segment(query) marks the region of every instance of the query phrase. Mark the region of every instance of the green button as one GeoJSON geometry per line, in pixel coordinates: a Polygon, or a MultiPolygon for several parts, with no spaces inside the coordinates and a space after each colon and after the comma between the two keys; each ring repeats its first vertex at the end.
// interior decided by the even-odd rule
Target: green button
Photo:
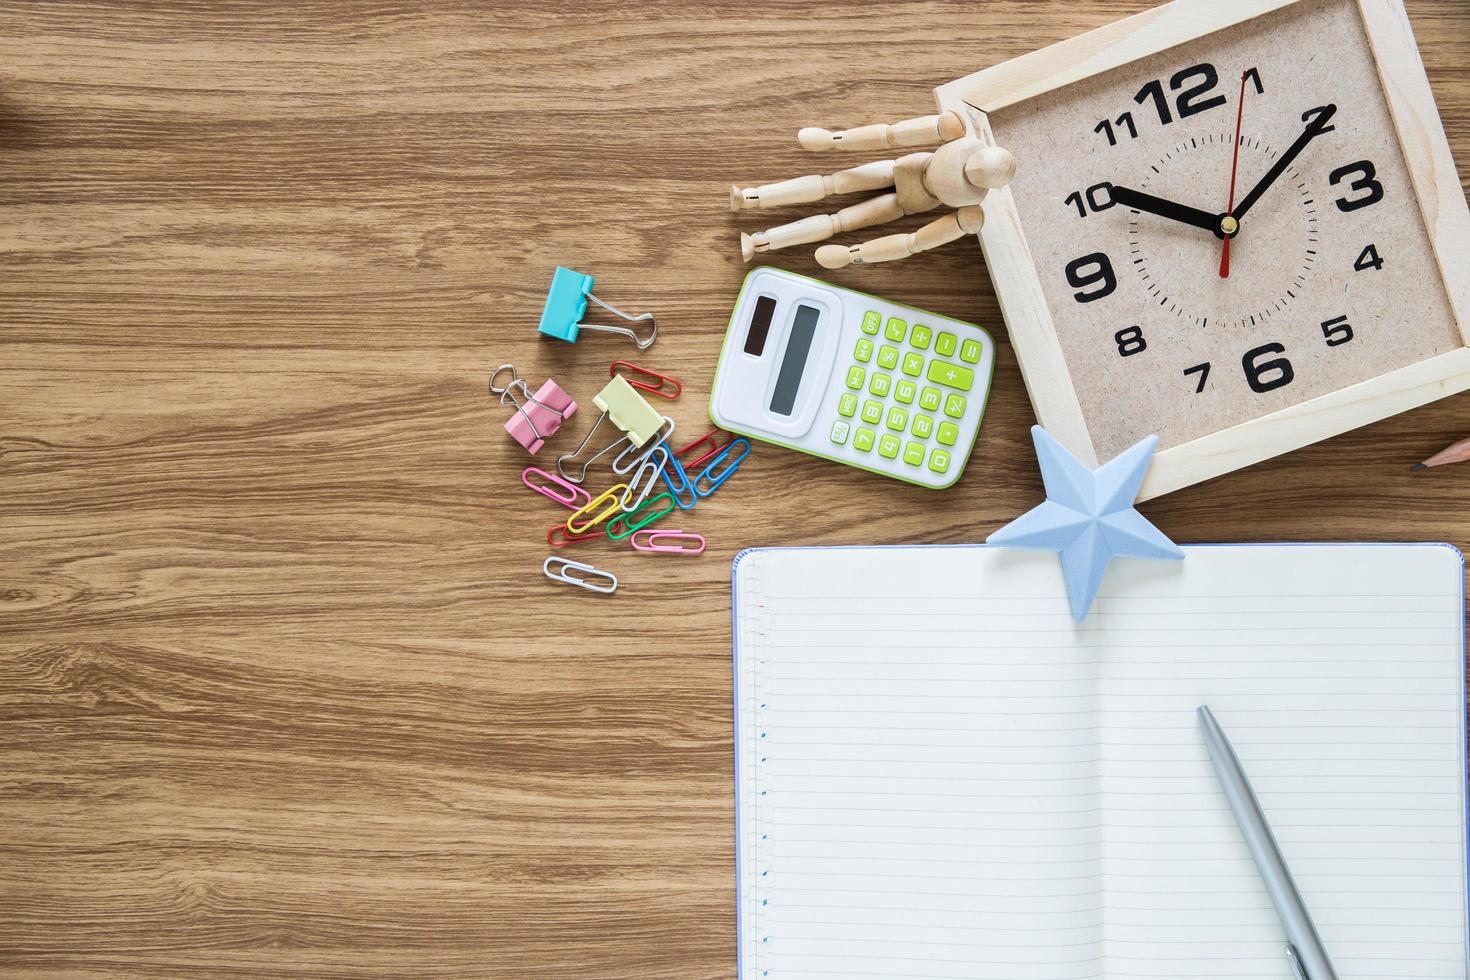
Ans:
{"type": "Polygon", "coordinates": [[[874,345],[872,341],[866,338],[860,338],[857,342],[854,351],[854,359],[865,364],[871,359],[874,349],[874,345]]]}
{"type": "Polygon", "coordinates": [[[903,404],[908,404],[912,403],[916,395],[917,389],[913,382],[901,379],[896,384],[894,388],[894,399],[903,404]]]}
{"type": "Polygon", "coordinates": [[[882,397],[886,396],[890,391],[892,380],[889,375],[875,373],[871,378],[869,384],[869,392],[877,396],[882,397]]]}
{"type": "Polygon", "coordinates": [[[928,467],[932,471],[939,473],[945,473],[949,467],[951,460],[950,454],[947,450],[939,449],[935,449],[930,453],[928,467]]]}
{"type": "Polygon", "coordinates": [[[838,407],[840,415],[847,417],[851,417],[856,413],[858,402],[858,398],[854,395],[850,393],[844,392],[840,398],[838,407]]]}
{"type": "Polygon", "coordinates": [[[876,433],[873,430],[865,428],[859,428],[854,435],[853,440],[853,447],[857,450],[863,452],[871,451],[873,447],[876,433]]]}
{"type": "Polygon", "coordinates": [[[850,427],[849,423],[839,420],[834,422],[830,434],[831,443],[841,445],[846,443],[850,431],[850,427]]]}
{"type": "Polygon", "coordinates": [[[973,364],[978,362],[980,358],[982,349],[979,341],[971,339],[967,339],[962,342],[959,353],[961,360],[973,364]]]}
{"type": "Polygon", "coordinates": [[[870,400],[865,403],[862,410],[862,416],[863,421],[875,425],[882,421],[883,415],[883,404],[877,401],[870,400]]]}
{"type": "Polygon", "coordinates": [[[974,371],[956,364],[937,361],[932,361],[927,372],[927,380],[961,391],[968,391],[973,387],[974,371]]]}
{"type": "Polygon", "coordinates": [[[903,373],[912,377],[917,377],[923,372],[924,358],[919,354],[913,352],[909,352],[904,355],[902,366],[903,373]]]}
{"type": "Polygon", "coordinates": [[[942,396],[938,389],[930,387],[924,388],[919,397],[919,403],[922,408],[932,411],[936,411],[940,408],[942,396]]]}
{"type": "Polygon", "coordinates": [[[915,348],[921,350],[928,350],[932,340],[932,330],[928,326],[916,324],[913,328],[910,338],[910,344],[915,348]]]}
{"type": "Polygon", "coordinates": [[[966,399],[962,395],[952,394],[946,398],[944,406],[944,413],[951,418],[962,418],[965,412],[966,406],[966,399]]]}
{"type": "Polygon", "coordinates": [[[892,316],[888,321],[885,331],[885,335],[888,339],[901,342],[904,338],[907,332],[907,322],[892,316]]]}
{"type": "Polygon", "coordinates": [[[911,442],[904,447],[903,458],[906,463],[910,465],[917,466],[923,462],[925,455],[925,447],[919,443],[911,442]]]}
{"type": "Polygon", "coordinates": [[[913,435],[918,438],[923,439],[929,438],[933,431],[933,421],[931,417],[920,414],[915,414],[913,418],[911,429],[913,435]]]}
{"type": "Polygon", "coordinates": [[[864,382],[866,375],[865,369],[859,366],[850,366],[848,370],[846,378],[846,386],[851,389],[856,390],[861,388],[864,382]]]}
{"type": "Polygon", "coordinates": [[[870,335],[876,335],[879,331],[882,320],[880,314],[875,311],[869,311],[864,314],[861,327],[863,333],[870,335]]]}
{"type": "Polygon", "coordinates": [[[886,345],[880,348],[878,355],[878,366],[886,370],[892,370],[898,365],[900,353],[898,348],[886,345]]]}
{"type": "Polygon", "coordinates": [[[885,434],[879,439],[879,453],[883,458],[893,459],[897,457],[900,445],[900,441],[896,436],[885,434]]]}
{"type": "Polygon", "coordinates": [[[959,432],[958,426],[951,422],[945,421],[941,421],[938,426],[937,439],[940,443],[946,446],[952,446],[956,444],[959,432]]]}
{"type": "Polygon", "coordinates": [[[957,343],[957,338],[955,334],[948,332],[941,332],[938,336],[935,347],[935,352],[940,355],[946,357],[950,357],[955,354],[957,343]]]}
{"type": "Polygon", "coordinates": [[[907,410],[897,407],[892,407],[889,411],[887,421],[887,427],[892,430],[901,432],[906,427],[908,420],[908,414],[907,410]]]}

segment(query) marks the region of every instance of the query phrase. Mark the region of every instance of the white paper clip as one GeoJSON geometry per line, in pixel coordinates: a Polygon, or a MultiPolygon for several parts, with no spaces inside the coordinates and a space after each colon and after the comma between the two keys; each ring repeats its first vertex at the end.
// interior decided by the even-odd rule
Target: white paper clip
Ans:
{"type": "Polygon", "coordinates": [[[543,564],[543,571],[548,578],[574,585],[580,588],[604,594],[615,593],[619,582],[614,574],[598,569],[591,565],[553,555],[546,558],[543,564]],[[570,573],[574,570],[583,573],[588,577],[580,577],[570,573]]]}
{"type": "Polygon", "coordinates": [[[665,444],[660,443],[655,445],[629,480],[627,489],[620,500],[620,508],[625,512],[631,512],[637,509],[650,495],[660,483],[660,478],[672,455],[665,444]]]}
{"type": "Polygon", "coordinates": [[[662,416],[662,421],[659,429],[647,442],[636,446],[631,444],[620,452],[613,460],[611,464],[613,472],[621,476],[626,476],[636,470],[661,446],[670,438],[675,430],[675,423],[669,416],[662,416]]]}

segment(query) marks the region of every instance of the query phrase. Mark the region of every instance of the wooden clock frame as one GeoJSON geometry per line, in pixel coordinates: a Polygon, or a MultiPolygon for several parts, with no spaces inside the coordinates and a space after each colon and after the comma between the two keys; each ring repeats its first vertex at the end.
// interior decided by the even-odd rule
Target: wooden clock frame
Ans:
{"type": "MultiPolygon", "coordinates": [[[[1360,13],[1413,189],[1448,296],[1462,347],[1159,451],[1140,490],[1139,500],[1160,496],[1470,388],[1470,213],[1402,0],[1352,0],[1360,13]]],[[[1271,12],[1309,0],[1176,0],[1170,3],[957,80],[935,89],[940,109],[956,111],[965,122],[970,136],[995,145],[988,114],[1271,12]]],[[[1099,462],[1010,189],[1002,187],[987,198],[981,244],[1035,412],[1041,424],[1089,466],[1099,462]]]]}

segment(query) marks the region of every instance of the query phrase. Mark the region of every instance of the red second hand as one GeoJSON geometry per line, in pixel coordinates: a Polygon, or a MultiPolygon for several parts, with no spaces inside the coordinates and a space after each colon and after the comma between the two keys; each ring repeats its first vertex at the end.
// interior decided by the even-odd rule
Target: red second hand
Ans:
{"type": "MultiPolygon", "coordinates": [[[[1243,114],[1243,103],[1248,73],[1242,73],[1238,102],[1237,123],[1235,135],[1228,204],[1226,214],[1226,220],[1233,222],[1232,212],[1234,207],[1243,114]]],[[[1221,262],[1219,272],[1220,278],[1228,278],[1230,273],[1230,258],[1231,234],[1226,233],[1224,238],[1221,262]]]]}

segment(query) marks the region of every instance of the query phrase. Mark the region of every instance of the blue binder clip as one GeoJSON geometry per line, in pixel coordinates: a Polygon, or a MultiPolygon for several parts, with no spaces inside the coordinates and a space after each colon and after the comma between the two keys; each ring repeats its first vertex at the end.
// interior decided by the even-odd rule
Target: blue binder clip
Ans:
{"type": "Polygon", "coordinates": [[[595,278],[558,265],[555,271],[539,325],[539,333],[574,344],[581,329],[616,334],[629,337],[638,349],[647,349],[655,342],[657,331],[656,321],[652,312],[635,316],[629,315],[602,301],[590,292],[595,278]],[[634,330],[627,327],[579,322],[585,314],[588,300],[619,317],[632,322],[649,321],[650,331],[646,339],[640,338],[634,330]]]}

